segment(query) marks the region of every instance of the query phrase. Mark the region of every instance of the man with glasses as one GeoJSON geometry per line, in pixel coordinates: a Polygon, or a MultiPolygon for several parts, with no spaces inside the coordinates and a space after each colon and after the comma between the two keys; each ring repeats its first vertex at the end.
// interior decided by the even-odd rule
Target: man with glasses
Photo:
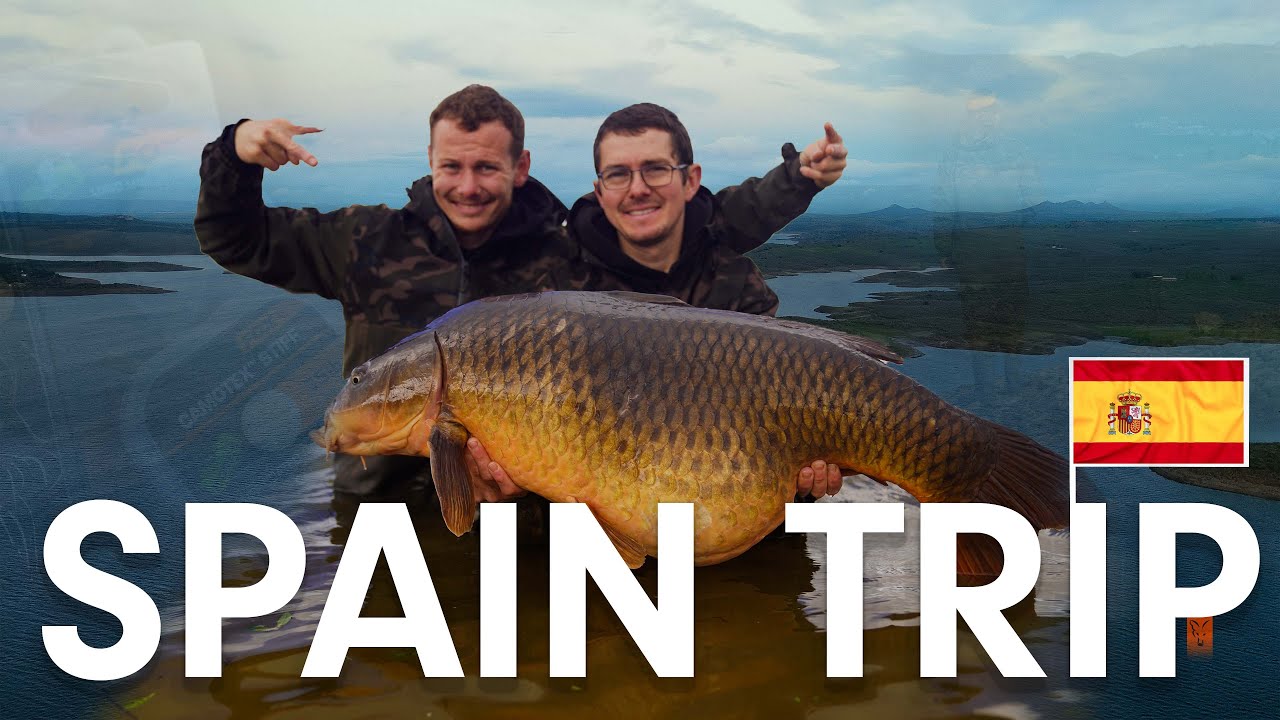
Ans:
{"type": "Polygon", "coordinates": [[[673,296],[695,306],[773,315],[779,302],[752,261],[743,256],[803,212],[816,192],[836,181],[845,167],[847,152],[831,124],[825,126],[825,136],[798,154],[789,143],[783,149],[783,163],[763,179],[752,179],[714,195],[701,186],[701,166],[694,162],[690,136],[680,120],[667,108],[644,102],[613,112],[599,128],[593,149],[596,174],[593,193],[578,200],[570,211],[568,229],[582,247],[588,262],[606,271],[603,275],[622,289],[673,296]]]}
{"type": "MultiPolygon", "coordinates": [[[[568,228],[580,247],[584,261],[593,268],[588,290],[627,290],[676,297],[693,306],[774,315],[780,303],[755,264],[741,253],[757,247],[805,210],[814,194],[838,180],[846,164],[847,151],[830,122],[825,127],[825,135],[798,154],[790,143],[783,147],[783,163],[761,179],[753,178],[714,195],[701,185],[701,166],[694,162],[690,136],[674,113],[656,104],[641,103],[613,112],[599,128],[593,150],[596,173],[594,192],[579,199],[569,213],[568,228]]],[[[521,493],[499,465],[491,461],[482,446],[473,438],[470,447],[474,462],[473,488],[479,500],[503,500],[521,493]]],[[[835,495],[843,483],[839,468],[819,460],[800,470],[797,486],[799,496],[835,495]]]]}

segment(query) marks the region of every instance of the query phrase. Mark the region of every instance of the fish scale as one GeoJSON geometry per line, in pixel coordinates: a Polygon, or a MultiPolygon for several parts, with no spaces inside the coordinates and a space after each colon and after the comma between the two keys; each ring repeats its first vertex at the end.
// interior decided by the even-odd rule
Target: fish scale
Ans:
{"type": "MultiPolygon", "coordinates": [[[[402,422],[423,424],[413,437],[431,435],[433,446],[453,454],[458,443],[442,436],[444,427],[476,437],[518,486],[552,500],[586,502],[622,548],[631,542],[649,556],[657,552],[657,505],[661,502],[695,502],[695,562],[720,562],[744,551],[777,526],[795,489],[796,470],[816,458],[901,486],[921,500],[1002,502],[1025,514],[1036,528],[1066,524],[1065,464],[1060,457],[1020,435],[950,405],[883,362],[898,358],[873,342],[808,325],[742,314],[693,308],[669,299],[623,293],[543,293],[534,295],[483,299],[458,308],[352,374],[410,376],[439,395],[416,411],[405,403],[402,422]],[[444,378],[443,389],[420,379],[435,373],[444,378]]],[[[464,532],[475,513],[468,486],[433,456],[433,473],[450,528],[464,532]]],[[[326,440],[361,434],[344,426],[359,422],[347,408],[371,406],[368,398],[355,396],[379,385],[366,380],[343,391],[326,418],[326,440]]],[[[428,454],[422,440],[385,451],[428,454]]],[[[971,566],[990,570],[993,559],[980,556],[971,566]]],[[[371,441],[348,452],[379,448],[371,441]]]]}

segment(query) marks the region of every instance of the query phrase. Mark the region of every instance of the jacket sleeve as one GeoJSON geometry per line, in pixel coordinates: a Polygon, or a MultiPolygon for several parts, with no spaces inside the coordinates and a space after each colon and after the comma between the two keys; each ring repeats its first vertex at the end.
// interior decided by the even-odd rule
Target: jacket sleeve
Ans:
{"type": "Polygon", "coordinates": [[[227,127],[219,138],[205,147],[200,168],[201,181],[195,223],[195,230],[201,250],[227,270],[294,292],[313,293],[332,299],[339,297],[346,271],[349,249],[359,219],[354,207],[323,214],[314,209],[267,208],[262,199],[263,167],[240,161],[233,148],[237,123],[227,127]]]}
{"type": "Polygon", "coordinates": [[[716,194],[718,212],[713,222],[722,226],[720,234],[731,249],[741,253],[745,253],[760,246],[771,236],[806,211],[819,190],[814,182],[800,174],[799,153],[791,143],[786,143],[781,150],[783,162],[761,178],[750,177],[739,185],[727,187],[716,194]]]}
{"type": "Polygon", "coordinates": [[[741,258],[746,262],[749,269],[745,276],[741,294],[738,303],[737,311],[751,314],[775,316],[779,307],[780,301],[778,297],[767,284],[762,273],[749,258],[741,258]]]}

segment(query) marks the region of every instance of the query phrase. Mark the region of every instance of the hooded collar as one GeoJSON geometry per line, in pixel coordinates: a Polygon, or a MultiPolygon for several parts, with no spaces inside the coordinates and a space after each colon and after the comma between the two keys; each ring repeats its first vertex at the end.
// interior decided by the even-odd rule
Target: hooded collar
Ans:
{"type": "MultiPolygon", "coordinates": [[[[522,254],[533,245],[530,241],[562,225],[567,215],[567,210],[561,201],[536,179],[529,177],[523,186],[514,189],[511,206],[489,239],[478,248],[462,251],[463,256],[470,262],[485,262],[501,257],[522,254]]],[[[452,228],[434,200],[432,178],[429,174],[417,180],[406,190],[410,201],[403,208],[427,224],[438,216],[448,230],[452,240],[452,228]]]]}
{"type": "Polygon", "coordinates": [[[622,250],[616,229],[611,225],[594,194],[586,194],[576,202],[569,214],[568,227],[586,252],[588,259],[614,273],[636,291],[670,294],[672,290],[688,286],[707,265],[705,259],[711,244],[710,234],[705,230],[715,212],[714,197],[705,187],[701,187],[685,207],[682,243],[679,256],[667,273],[646,266],[633,259],[622,250]]]}

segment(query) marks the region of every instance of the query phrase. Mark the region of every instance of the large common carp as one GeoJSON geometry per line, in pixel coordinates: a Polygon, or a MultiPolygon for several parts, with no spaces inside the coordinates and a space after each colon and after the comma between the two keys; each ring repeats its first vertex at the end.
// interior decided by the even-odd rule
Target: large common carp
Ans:
{"type": "MultiPolygon", "coordinates": [[[[476,509],[464,457],[468,436],[475,436],[518,486],[554,501],[587,503],[631,567],[657,551],[657,503],[695,502],[695,563],[715,564],[743,553],[781,523],[801,466],[818,458],[902,487],[921,501],[990,502],[1014,508],[1037,528],[1065,526],[1068,514],[1066,461],[1022,435],[950,405],[913,380],[884,364],[901,358],[873,342],[818,327],[766,317],[691,307],[671,298],[624,293],[552,292],[482,299],[454,309],[382,355],[355,369],[328,413],[319,441],[333,451],[359,455],[404,454],[428,456],[446,524],[457,535],[470,529],[476,509]]],[[[999,571],[1001,556],[991,543],[967,543],[959,571],[984,575],[999,571]]]]}

